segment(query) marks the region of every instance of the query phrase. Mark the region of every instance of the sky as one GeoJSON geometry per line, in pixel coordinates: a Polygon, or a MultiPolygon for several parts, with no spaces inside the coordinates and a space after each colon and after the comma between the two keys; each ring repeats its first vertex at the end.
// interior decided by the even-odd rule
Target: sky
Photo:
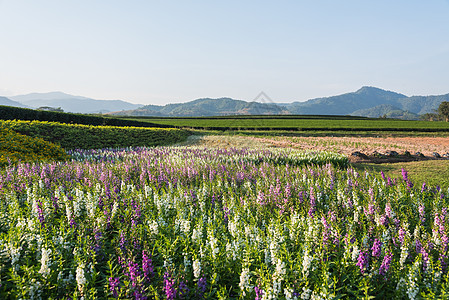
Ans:
{"type": "Polygon", "coordinates": [[[158,105],[181,102],[208,97],[212,98],[227,97],[251,102],[262,90],[275,102],[304,101],[313,98],[329,96],[355,91],[363,86],[373,86],[409,95],[436,95],[449,93],[449,0],[392,0],[240,1],[192,1],[108,0],[0,0],[0,96],[8,96],[39,92],[61,91],[66,93],[98,99],[120,99],[134,103],[158,105]]]}

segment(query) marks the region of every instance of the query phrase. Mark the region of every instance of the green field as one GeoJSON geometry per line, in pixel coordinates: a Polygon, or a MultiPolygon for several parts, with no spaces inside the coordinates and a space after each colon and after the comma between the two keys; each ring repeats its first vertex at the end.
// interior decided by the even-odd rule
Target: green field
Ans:
{"type": "Polygon", "coordinates": [[[434,132],[442,132],[449,131],[449,123],[445,122],[416,121],[385,119],[374,119],[354,117],[338,116],[238,116],[232,117],[211,117],[189,118],[157,118],[145,117],[126,118],[130,120],[147,121],[152,123],[159,124],[200,129],[214,129],[219,130],[238,129],[273,130],[308,131],[315,130],[325,130],[336,131],[340,130],[347,131],[411,131],[434,132]]]}

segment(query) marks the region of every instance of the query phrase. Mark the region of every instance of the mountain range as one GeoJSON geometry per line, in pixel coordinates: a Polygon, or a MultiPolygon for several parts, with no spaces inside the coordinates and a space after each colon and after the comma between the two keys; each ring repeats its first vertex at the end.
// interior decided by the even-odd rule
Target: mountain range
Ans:
{"type": "MultiPolygon", "coordinates": [[[[144,105],[135,104],[120,100],[98,100],[90,98],[70,95],[60,92],[51,92],[49,93],[34,93],[25,95],[21,95],[9,97],[12,100],[18,103],[24,107],[34,108],[45,107],[61,108],[66,112],[80,113],[89,114],[113,112],[123,110],[132,110],[143,106],[144,105]]],[[[15,104],[10,106],[16,106],[15,104]]]]}
{"type": "Polygon", "coordinates": [[[176,117],[215,116],[243,114],[263,115],[267,114],[330,115],[347,115],[373,117],[387,117],[405,119],[418,119],[420,115],[434,112],[442,101],[449,101],[449,94],[437,96],[418,96],[408,97],[402,94],[373,87],[366,86],[354,92],[330,97],[312,99],[304,102],[282,103],[270,103],[248,102],[226,98],[213,99],[209,98],[198,99],[190,102],[175,104],[168,104],[164,106],[150,105],[144,106],[137,109],[112,113],[114,115],[145,116],[176,117]]]}
{"type": "Polygon", "coordinates": [[[35,108],[46,106],[62,109],[67,112],[86,113],[106,113],[112,115],[175,117],[242,115],[310,114],[317,115],[346,115],[372,117],[387,117],[405,119],[418,119],[419,115],[433,112],[438,109],[439,104],[444,101],[449,101],[449,94],[433,96],[413,96],[409,97],[403,94],[372,87],[365,86],[356,91],[335,96],[308,100],[303,102],[281,103],[273,103],[249,102],[227,98],[220,98],[216,99],[208,98],[197,99],[189,102],[163,105],[139,105],[120,100],[99,100],[57,92],[45,93],[36,93],[5,98],[0,96],[0,105],[35,108]]]}

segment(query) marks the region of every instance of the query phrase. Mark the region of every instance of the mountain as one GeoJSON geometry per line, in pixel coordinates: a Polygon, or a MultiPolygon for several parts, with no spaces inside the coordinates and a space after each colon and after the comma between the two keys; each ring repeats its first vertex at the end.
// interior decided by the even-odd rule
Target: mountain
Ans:
{"type": "Polygon", "coordinates": [[[0,96],[0,105],[11,106],[15,107],[28,108],[28,106],[22,104],[22,103],[15,101],[14,101],[8,98],[0,96]]]}
{"type": "Polygon", "coordinates": [[[398,99],[404,98],[408,97],[405,95],[372,87],[363,87],[355,92],[330,97],[313,99],[303,102],[295,102],[288,105],[287,108],[292,114],[318,114],[341,115],[346,115],[351,114],[355,111],[371,108],[383,104],[396,105],[398,99]]]}
{"type": "Polygon", "coordinates": [[[418,114],[403,110],[395,106],[388,104],[382,104],[371,108],[356,110],[349,115],[356,116],[362,116],[374,118],[380,117],[393,118],[409,120],[415,120],[419,118],[418,114]]]}
{"type": "Polygon", "coordinates": [[[98,100],[79,96],[75,96],[59,92],[51,92],[49,93],[35,93],[10,97],[12,99],[32,108],[37,108],[45,106],[58,108],[58,107],[62,108],[65,112],[82,113],[105,113],[115,111],[138,109],[144,105],[135,104],[120,100],[98,100]]]}
{"type": "Polygon", "coordinates": [[[444,95],[432,96],[414,96],[403,99],[399,99],[400,107],[401,109],[415,113],[420,115],[428,113],[432,113],[437,110],[441,102],[445,101],[449,101],[449,93],[444,95]]]}
{"type": "Polygon", "coordinates": [[[403,119],[418,119],[420,115],[435,112],[442,101],[449,101],[449,94],[432,96],[408,96],[374,87],[365,86],[356,91],[329,97],[311,99],[304,102],[282,103],[269,103],[249,102],[227,98],[203,98],[184,103],[168,104],[163,106],[155,105],[140,105],[118,100],[99,100],[57,92],[45,93],[36,93],[6,98],[0,96],[0,105],[4,100],[4,105],[18,106],[20,105],[35,108],[47,106],[56,108],[60,107],[66,112],[89,113],[107,113],[113,115],[146,116],[175,117],[215,116],[236,115],[265,115],[288,114],[341,115],[348,115],[370,117],[387,117],[403,119]]]}
{"type": "Polygon", "coordinates": [[[120,115],[143,116],[185,117],[204,116],[237,115],[255,115],[278,114],[288,114],[287,110],[275,104],[269,104],[254,102],[247,102],[240,100],[236,100],[229,98],[220,98],[218,99],[204,98],[185,103],[173,104],[168,104],[164,106],[148,105],[135,110],[118,112],[111,114],[120,115]]]}
{"type": "MultiPolygon", "coordinates": [[[[243,114],[257,115],[270,114],[304,114],[327,115],[350,115],[376,117],[388,115],[390,114],[398,118],[417,118],[418,111],[427,110],[422,107],[429,106],[426,102],[414,104],[417,100],[408,101],[409,97],[399,93],[383,90],[378,88],[365,86],[354,92],[330,97],[312,99],[304,102],[269,104],[254,102],[248,102],[226,98],[213,99],[209,98],[199,99],[185,103],[175,104],[169,104],[164,106],[148,105],[135,110],[125,111],[113,113],[118,115],[175,117],[190,116],[213,116],[243,114]],[[412,106],[417,106],[413,112],[410,111],[412,106]]],[[[439,98],[433,102],[438,106],[439,98]]]]}

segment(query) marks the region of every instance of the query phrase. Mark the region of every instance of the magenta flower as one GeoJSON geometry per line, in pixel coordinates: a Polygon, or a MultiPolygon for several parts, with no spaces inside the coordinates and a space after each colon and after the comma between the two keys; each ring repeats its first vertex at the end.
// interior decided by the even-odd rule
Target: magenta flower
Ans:
{"type": "Polygon", "coordinates": [[[113,296],[113,297],[118,298],[118,294],[120,291],[120,286],[119,288],[120,283],[120,279],[117,277],[114,278],[112,277],[109,278],[109,283],[110,291],[112,292],[113,296]]]}
{"type": "Polygon", "coordinates": [[[381,247],[382,243],[376,238],[373,245],[371,249],[372,251],[372,256],[378,258],[381,254],[381,247]]]}
{"type": "Polygon", "coordinates": [[[167,300],[172,300],[176,298],[177,294],[175,286],[174,278],[173,280],[168,272],[165,272],[164,277],[164,287],[163,289],[165,293],[166,297],[167,300]]]}
{"type": "Polygon", "coordinates": [[[381,265],[379,269],[379,274],[385,276],[387,273],[389,269],[393,255],[390,252],[385,255],[381,265]]]}
{"type": "Polygon", "coordinates": [[[362,274],[366,271],[369,266],[369,252],[367,251],[360,251],[356,265],[359,266],[360,269],[362,274]]]}

